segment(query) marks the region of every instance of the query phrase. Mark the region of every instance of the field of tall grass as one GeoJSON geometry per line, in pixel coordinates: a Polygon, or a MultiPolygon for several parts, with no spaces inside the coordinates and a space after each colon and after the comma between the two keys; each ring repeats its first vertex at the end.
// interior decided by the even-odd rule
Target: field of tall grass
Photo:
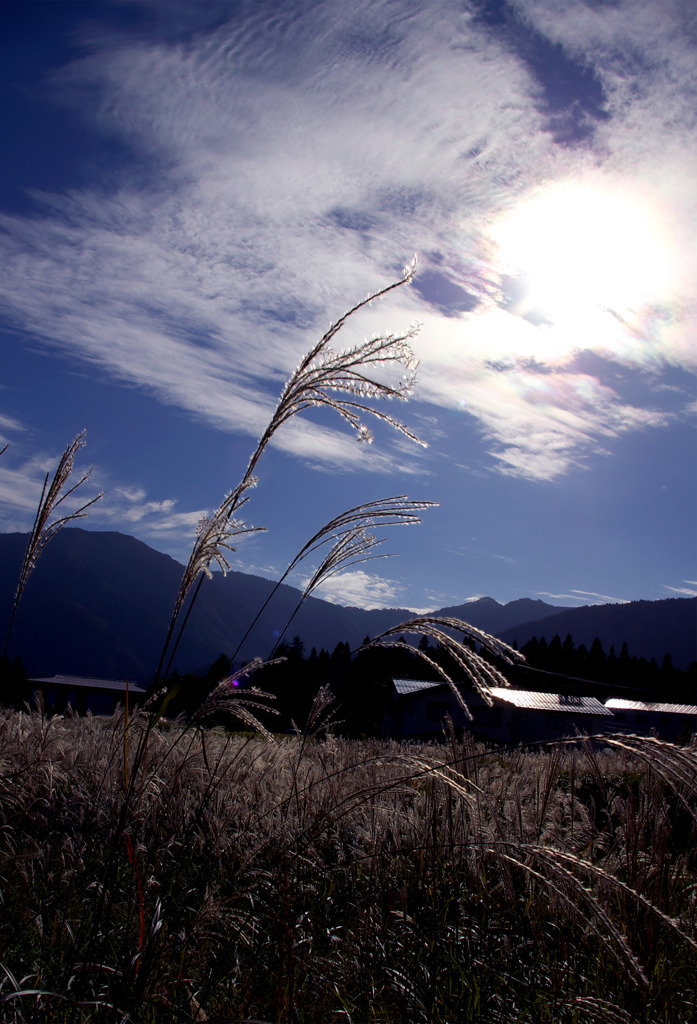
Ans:
{"type": "MultiPolygon", "coordinates": [[[[516,1022],[674,1024],[697,1021],[697,749],[626,737],[562,744],[540,751],[487,750],[450,734],[443,743],[425,746],[341,739],[331,728],[331,694],[320,688],[304,731],[280,737],[270,733],[268,698],[253,686],[236,688],[242,676],[259,679],[260,660],[218,685],[186,719],[169,718],[180,683],[171,675],[177,648],[200,588],[214,565],[224,572],[237,537],[257,530],[238,519],[254,485],[256,466],[279,428],[313,406],[332,410],[366,443],[372,437],[363,419],[369,416],[418,442],[406,425],[375,406],[374,399],[406,400],[415,381],[416,364],[409,343],[417,328],[373,337],[337,351],[334,338],[354,313],[412,279],[413,263],[399,280],[357,304],[334,323],[293,372],[239,482],[201,523],[180,586],[149,701],[129,717],[128,707],[109,719],[0,708],[0,1018],[9,1022],[270,1022],[274,1024],[436,1024],[516,1022]]],[[[488,699],[490,685],[508,685],[495,664],[522,658],[502,642],[455,619],[420,616],[373,638],[362,647],[412,648],[405,635],[428,640],[414,651],[449,683],[466,710],[460,686],[429,653],[431,640],[461,678],[488,699]]],[[[291,561],[281,581],[308,559],[315,563],[300,600],[337,572],[377,557],[375,527],[411,525],[430,504],[400,495],[349,508],[317,531],[291,561]]],[[[51,481],[47,475],[23,563],[5,639],[6,654],[21,597],[39,554],[59,529],[87,512],[98,496],[75,509],[70,503],[90,473],[70,484],[75,456],[85,442],[81,433],[65,452],[51,481]]]]}
{"type": "MultiPolygon", "coordinates": [[[[282,736],[205,726],[203,713],[189,722],[154,720],[148,709],[111,718],[47,717],[40,712],[3,711],[0,720],[0,1017],[5,1021],[159,1021],[378,1022],[600,1022],[667,1024],[697,1020],[697,749],[625,737],[532,750],[489,750],[453,736],[430,746],[344,740],[325,729],[328,695],[321,692],[304,735],[282,736]]],[[[264,696],[222,688],[206,710],[254,720],[264,696]]]]}

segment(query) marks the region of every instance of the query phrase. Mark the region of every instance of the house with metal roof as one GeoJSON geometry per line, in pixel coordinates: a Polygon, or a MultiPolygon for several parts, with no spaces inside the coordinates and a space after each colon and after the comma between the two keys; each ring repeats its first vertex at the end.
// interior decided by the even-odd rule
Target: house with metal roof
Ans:
{"type": "Polygon", "coordinates": [[[686,742],[693,734],[697,733],[697,706],[692,705],[645,702],[616,698],[606,700],[605,705],[614,715],[616,730],[634,733],[641,735],[654,735],[669,741],[681,740],[686,742]]]}
{"type": "Polygon", "coordinates": [[[479,738],[507,744],[552,740],[579,734],[593,735],[612,730],[613,712],[595,698],[535,692],[499,687],[491,688],[492,706],[488,705],[478,693],[465,685],[460,685],[460,692],[472,716],[468,717],[450,686],[443,682],[394,679],[392,693],[387,705],[384,721],[384,736],[397,739],[416,738],[441,738],[447,715],[458,730],[466,729],[479,738]]]}
{"type": "Polygon", "coordinates": [[[107,680],[98,678],[63,675],[55,675],[51,677],[34,678],[27,681],[27,685],[30,690],[32,707],[35,703],[40,692],[43,696],[44,707],[53,713],[60,713],[70,707],[79,714],[91,713],[97,715],[111,715],[119,704],[125,705],[127,698],[130,707],[143,703],[146,695],[146,689],[140,685],[126,680],[107,680]]]}

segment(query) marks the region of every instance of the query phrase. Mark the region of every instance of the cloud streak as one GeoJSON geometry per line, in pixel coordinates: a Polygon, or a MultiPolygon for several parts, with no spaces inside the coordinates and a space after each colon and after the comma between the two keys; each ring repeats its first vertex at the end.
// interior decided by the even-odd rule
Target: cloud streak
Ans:
{"type": "MultiPolygon", "coordinates": [[[[27,532],[31,529],[40,499],[46,475],[55,473],[60,456],[52,457],[43,455],[19,462],[11,456],[11,449],[0,461],[0,527],[3,532],[27,532]]],[[[73,511],[94,497],[98,492],[94,479],[90,479],[89,483],[73,496],[65,500],[66,512],[73,511]]],[[[76,473],[80,475],[85,471],[78,467],[76,473]]]]}
{"type": "Polygon", "coordinates": [[[663,589],[668,590],[674,593],[689,597],[697,596],[697,581],[690,581],[686,580],[682,582],[686,585],[682,587],[678,587],[663,585],[663,589]]]}
{"type": "MultiPolygon", "coordinates": [[[[577,87],[600,90],[587,111],[594,128],[573,146],[556,142],[540,74],[516,43],[446,1],[393,12],[387,28],[381,4],[357,4],[350,17],[331,4],[254,6],[246,15],[188,38],[127,39],[84,28],[84,56],[56,73],[51,87],[89,126],[121,141],[138,158],[104,186],[35,196],[35,216],[0,216],[1,308],[12,323],[58,353],[143,389],[225,431],[259,436],[284,380],[306,348],[347,305],[392,277],[415,249],[423,255],[424,287],[370,312],[398,328],[417,316],[425,321],[419,401],[467,412],[488,443],[494,471],[539,480],[554,480],[627,433],[666,425],[666,416],[652,407],[628,404],[600,378],[574,371],[573,360],[582,349],[600,351],[608,360],[659,376],[664,365],[695,366],[687,288],[697,267],[692,192],[695,136],[685,132],[697,83],[693,44],[684,36],[681,5],[640,2],[597,12],[579,4],[512,3],[519,26],[568,68],[588,68],[577,87]],[[663,303],[624,323],[604,309],[572,324],[534,324],[508,306],[490,230],[493,220],[553,176],[601,179],[621,187],[628,169],[672,216],[668,229],[685,271],[663,303]],[[650,75],[638,98],[631,59],[650,75]]],[[[284,451],[323,466],[405,473],[411,464],[393,442],[368,454],[333,425],[297,421],[276,439],[284,451]]]]}
{"type": "Polygon", "coordinates": [[[537,591],[538,596],[551,598],[559,600],[570,600],[580,602],[585,605],[602,604],[621,604],[630,603],[627,599],[575,589],[571,589],[569,593],[553,593],[546,591],[537,591]],[[589,601],[588,598],[595,599],[589,601]]]}
{"type": "MultiPolygon", "coordinates": [[[[88,520],[80,524],[82,527],[110,529],[116,525],[131,532],[137,530],[139,536],[156,541],[167,536],[173,543],[181,559],[188,554],[187,547],[194,535],[199,521],[207,510],[178,511],[178,499],[148,500],[146,492],[141,488],[118,485],[98,470],[92,475],[87,489],[66,502],[67,511],[76,508],[104,488],[104,499],[90,509],[88,520]]],[[[57,457],[39,456],[23,461],[8,459],[9,451],[0,464],[0,528],[4,532],[27,532],[31,529],[46,473],[55,471],[57,457]]]]}
{"type": "Polygon", "coordinates": [[[337,575],[324,582],[317,589],[315,596],[332,603],[353,607],[372,609],[402,606],[400,599],[402,588],[399,582],[359,570],[352,570],[337,575]]]}

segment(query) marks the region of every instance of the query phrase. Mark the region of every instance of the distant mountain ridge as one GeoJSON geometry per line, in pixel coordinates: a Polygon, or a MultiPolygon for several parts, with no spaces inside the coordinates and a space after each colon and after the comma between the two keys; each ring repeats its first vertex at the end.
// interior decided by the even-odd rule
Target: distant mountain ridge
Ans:
{"type": "Polygon", "coordinates": [[[544,618],[552,618],[557,614],[565,610],[574,611],[563,606],[552,606],[538,599],[522,598],[507,603],[503,605],[488,596],[463,604],[440,609],[438,614],[460,618],[497,635],[521,623],[525,623],[544,618]]]}
{"type": "MultiPolygon", "coordinates": [[[[31,675],[62,673],[148,681],[156,668],[181,576],[182,565],[128,535],[69,528],[58,534],[42,555],[26,587],[14,627],[9,654],[20,656],[31,675]]],[[[608,651],[610,643],[628,642],[631,655],[661,658],[669,650],[676,666],[685,667],[697,656],[697,599],[635,602],[629,605],[559,608],[538,600],[522,599],[503,605],[488,597],[437,611],[463,619],[475,626],[521,645],[533,635],[551,640],[555,633],[571,633],[575,642],[589,644],[598,635],[608,651]],[[636,628],[631,610],[637,608],[636,628]]],[[[203,586],[176,659],[179,671],[201,671],[223,652],[230,656],[274,585],[271,580],[232,571],[224,578],[218,573],[203,586]]],[[[363,610],[309,598],[293,621],[288,638],[296,634],[303,639],[307,652],[313,647],[332,650],[340,640],[355,648],[363,640],[414,616],[408,609],[363,610]]],[[[240,657],[267,656],[300,597],[298,589],[282,585],[240,652],[240,657]]],[[[0,630],[5,631],[27,534],[0,534],[0,630]]]]}
{"type": "MultiPolygon", "coordinates": [[[[20,655],[30,674],[70,673],[148,681],[156,670],[182,573],[181,564],[127,535],[70,528],[60,532],[43,553],[26,587],[12,634],[9,656],[20,655]]],[[[200,671],[221,653],[231,654],[275,584],[271,580],[231,571],[224,577],[218,572],[202,588],[174,663],[180,671],[200,671]]],[[[332,647],[344,640],[357,647],[367,633],[373,634],[413,615],[410,611],[395,609],[373,612],[351,607],[347,609],[312,597],[302,606],[290,629],[290,637],[299,633],[308,648],[332,647]]],[[[240,653],[240,657],[267,656],[301,596],[299,590],[283,584],[260,619],[240,653]]],[[[27,539],[27,534],[0,534],[0,629],[8,620],[18,573],[27,539]]]]}
{"type": "Polygon", "coordinates": [[[557,633],[563,641],[567,634],[571,634],[576,645],[583,643],[589,649],[597,636],[601,639],[606,655],[614,645],[616,655],[620,654],[623,643],[627,643],[630,655],[656,659],[659,667],[665,654],[670,653],[674,667],[684,668],[697,659],[697,598],[670,598],[660,601],[641,600],[618,604],[584,606],[572,609],[561,609],[551,616],[517,624],[497,634],[508,643],[516,642],[520,648],[534,636],[543,637],[549,642],[557,633]]]}

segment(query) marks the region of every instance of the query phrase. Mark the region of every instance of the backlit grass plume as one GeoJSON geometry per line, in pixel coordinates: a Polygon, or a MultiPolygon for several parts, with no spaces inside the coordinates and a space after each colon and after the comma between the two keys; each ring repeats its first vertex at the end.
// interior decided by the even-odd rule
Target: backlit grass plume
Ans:
{"type": "Polygon", "coordinates": [[[403,634],[415,634],[433,640],[445,650],[489,705],[493,704],[489,690],[491,686],[509,687],[509,682],[500,671],[474,650],[470,643],[475,642],[491,654],[509,664],[525,660],[523,655],[496,637],[454,617],[424,615],[417,617],[390,628],[361,646],[360,651],[375,647],[395,647],[409,650],[427,662],[449,685],[466,715],[471,719],[472,715],[463,698],[459,688],[444,668],[419,647],[406,641],[403,634]],[[452,634],[462,634],[461,640],[452,634]]]}
{"type": "MultiPolygon", "coordinates": [[[[198,526],[196,538],[188,563],[184,570],[168,632],[155,678],[156,683],[160,677],[178,617],[189,592],[198,579],[212,576],[211,565],[216,563],[224,575],[230,568],[225,552],[235,552],[232,541],[237,536],[260,531],[265,528],[247,526],[242,520],[230,517],[230,507],[234,504],[238,511],[248,500],[248,495],[242,496],[239,488],[227,496],[212,516],[202,518],[198,526]]],[[[176,641],[172,646],[165,677],[168,673],[192,607],[190,603],[176,641]]],[[[256,482],[253,478],[247,481],[246,490],[253,486],[256,482]]]]}
{"type": "Polygon", "coordinates": [[[384,538],[379,539],[358,526],[350,531],[341,534],[323,558],[307,582],[295,607],[273,646],[275,651],[303,603],[320,585],[336,574],[355,565],[364,563],[375,558],[390,557],[389,553],[370,554],[374,549],[384,542],[384,538]]]}
{"type": "Polygon", "coordinates": [[[299,413],[315,407],[329,407],[354,429],[360,442],[372,442],[372,435],[363,418],[370,416],[387,424],[417,443],[424,443],[398,419],[372,405],[375,399],[407,399],[415,382],[417,365],[410,342],[420,328],[414,324],[401,334],[380,334],[342,350],[332,348],[332,341],[349,319],[362,308],[412,280],[416,264],[415,260],[405,269],[401,278],[357,303],[336,321],[304,357],[285,385],[273,414],[250,459],[242,479],[207,522],[214,524],[203,542],[198,535],[191,557],[183,575],[156,676],[157,681],[166,662],[166,676],[205,576],[215,561],[224,568],[220,559],[221,551],[229,548],[229,537],[248,530],[237,523],[237,512],[248,499],[247,492],[254,482],[254,474],[258,462],[277,430],[299,413]],[[396,369],[398,378],[391,383],[376,376],[380,371],[396,369]],[[177,633],[177,624],[188,597],[189,601],[185,619],[177,633]],[[231,533],[226,532],[225,521],[236,524],[231,533]]]}
{"type": "Polygon", "coordinates": [[[52,538],[68,523],[87,515],[87,510],[103,497],[103,491],[75,510],[53,518],[61,505],[82,486],[89,480],[92,470],[88,470],[78,481],[68,486],[74,467],[75,458],[80,449],[85,446],[86,431],[82,430],[68,446],[63,453],[54,474],[49,483],[50,473],[46,474],[33,526],[25,552],[17,586],[2,655],[6,655],[10,637],[18,606],[28,579],[41,553],[52,538]]]}
{"type": "Polygon", "coordinates": [[[311,537],[292,560],[271,591],[236,648],[231,660],[236,657],[259,618],[280,587],[292,572],[307,558],[317,554],[328,545],[332,545],[311,576],[296,607],[278,639],[279,643],[301,605],[320,584],[339,571],[368,558],[389,557],[385,554],[370,555],[369,551],[383,541],[366,532],[376,526],[415,525],[421,522],[419,512],[437,506],[436,502],[411,500],[405,495],[398,495],[361,504],[345,511],[328,522],[311,537]]]}

